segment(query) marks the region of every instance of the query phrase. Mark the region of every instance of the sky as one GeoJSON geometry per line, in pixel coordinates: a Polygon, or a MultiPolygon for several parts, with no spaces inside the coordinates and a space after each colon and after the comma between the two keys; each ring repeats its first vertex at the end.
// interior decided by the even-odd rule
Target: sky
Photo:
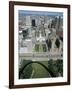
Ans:
{"type": "Polygon", "coordinates": [[[22,15],[20,14],[25,15],[40,15],[40,16],[42,15],[45,16],[43,15],[48,16],[63,16],[63,13],[61,12],[53,12],[41,11],[31,11],[23,10],[19,10],[19,15],[22,15]]]}

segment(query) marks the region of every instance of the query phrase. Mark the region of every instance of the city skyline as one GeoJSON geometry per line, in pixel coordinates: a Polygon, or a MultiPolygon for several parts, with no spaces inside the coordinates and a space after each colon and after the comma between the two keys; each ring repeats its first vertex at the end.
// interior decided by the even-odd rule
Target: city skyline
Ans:
{"type": "Polygon", "coordinates": [[[63,17],[63,13],[61,12],[53,12],[41,11],[35,11],[23,10],[19,10],[18,14],[19,12],[19,15],[27,15],[25,16],[30,15],[32,15],[37,16],[35,15],[44,16],[59,16],[63,17]]]}

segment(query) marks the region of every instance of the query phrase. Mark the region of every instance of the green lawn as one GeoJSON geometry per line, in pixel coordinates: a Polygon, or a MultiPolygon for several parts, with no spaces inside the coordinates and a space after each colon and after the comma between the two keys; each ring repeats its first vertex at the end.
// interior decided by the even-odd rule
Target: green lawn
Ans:
{"type": "Polygon", "coordinates": [[[40,42],[40,44],[36,44],[34,48],[34,52],[46,52],[47,50],[47,49],[45,44],[41,44],[40,42]]]}
{"type": "Polygon", "coordinates": [[[27,79],[27,78],[47,78],[47,77],[51,77],[51,75],[50,75],[49,71],[51,71],[53,73],[54,76],[52,76],[52,77],[59,77],[60,76],[62,77],[63,76],[63,60],[49,60],[49,61],[44,60],[44,61],[37,61],[37,62],[36,61],[32,61],[32,60],[23,60],[22,62],[19,69],[19,79],[27,79]],[[46,70],[47,69],[42,66],[41,64],[45,65],[49,70],[48,71],[46,70]],[[25,68],[22,67],[26,66],[25,68]],[[28,64],[27,67],[26,64],[28,64]],[[35,64],[34,62],[36,62],[35,64]],[[38,64],[37,62],[39,62],[38,64]],[[28,64],[29,62],[30,64],[28,64]],[[40,63],[42,63],[40,64],[40,63]],[[33,63],[32,62],[33,62],[33,63]]]}
{"type": "MultiPolygon", "coordinates": [[[[33,76],[31,77],[34,78],[43,78],[50,77],[50,75],[48,71],[43,67],[39,64],[35,63],[32,64],[32,65],[34,72],[33,76]]],[[[47,68],[48,66],[48,61],[39,61],[46,66],[47,68]]]]}

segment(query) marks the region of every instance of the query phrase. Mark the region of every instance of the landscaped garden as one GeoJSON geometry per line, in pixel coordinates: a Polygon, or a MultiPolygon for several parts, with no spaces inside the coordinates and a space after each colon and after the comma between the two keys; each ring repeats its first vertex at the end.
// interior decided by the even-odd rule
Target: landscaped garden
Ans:
{"type": "Polygon", "coordinates": [[[40,44],[36,44],[34,48],[34,52],[47,52],[47,49],[45,44],[44,44],[38,43],[40,44]]]}

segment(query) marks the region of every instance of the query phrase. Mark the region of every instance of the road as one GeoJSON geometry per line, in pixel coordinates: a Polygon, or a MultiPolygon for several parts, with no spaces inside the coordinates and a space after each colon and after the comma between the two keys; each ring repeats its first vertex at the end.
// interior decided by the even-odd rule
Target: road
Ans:
{"type": "Polygon", "coordinates": [[[51,59],[55,60],[58,59],[62,59],[64,57],[60,55],[62,55],[62,52],[58,53],[56,53],[48,52],[50,53],[46,52],[47,53],[44,52],[42,53],[20,53],[19,56],[20,59],[25,59],[30,60],[30,59],[34,61],[37,60],[35,61],[39,60],[37,61],[41,60],[40,61],[51,59]]]}

